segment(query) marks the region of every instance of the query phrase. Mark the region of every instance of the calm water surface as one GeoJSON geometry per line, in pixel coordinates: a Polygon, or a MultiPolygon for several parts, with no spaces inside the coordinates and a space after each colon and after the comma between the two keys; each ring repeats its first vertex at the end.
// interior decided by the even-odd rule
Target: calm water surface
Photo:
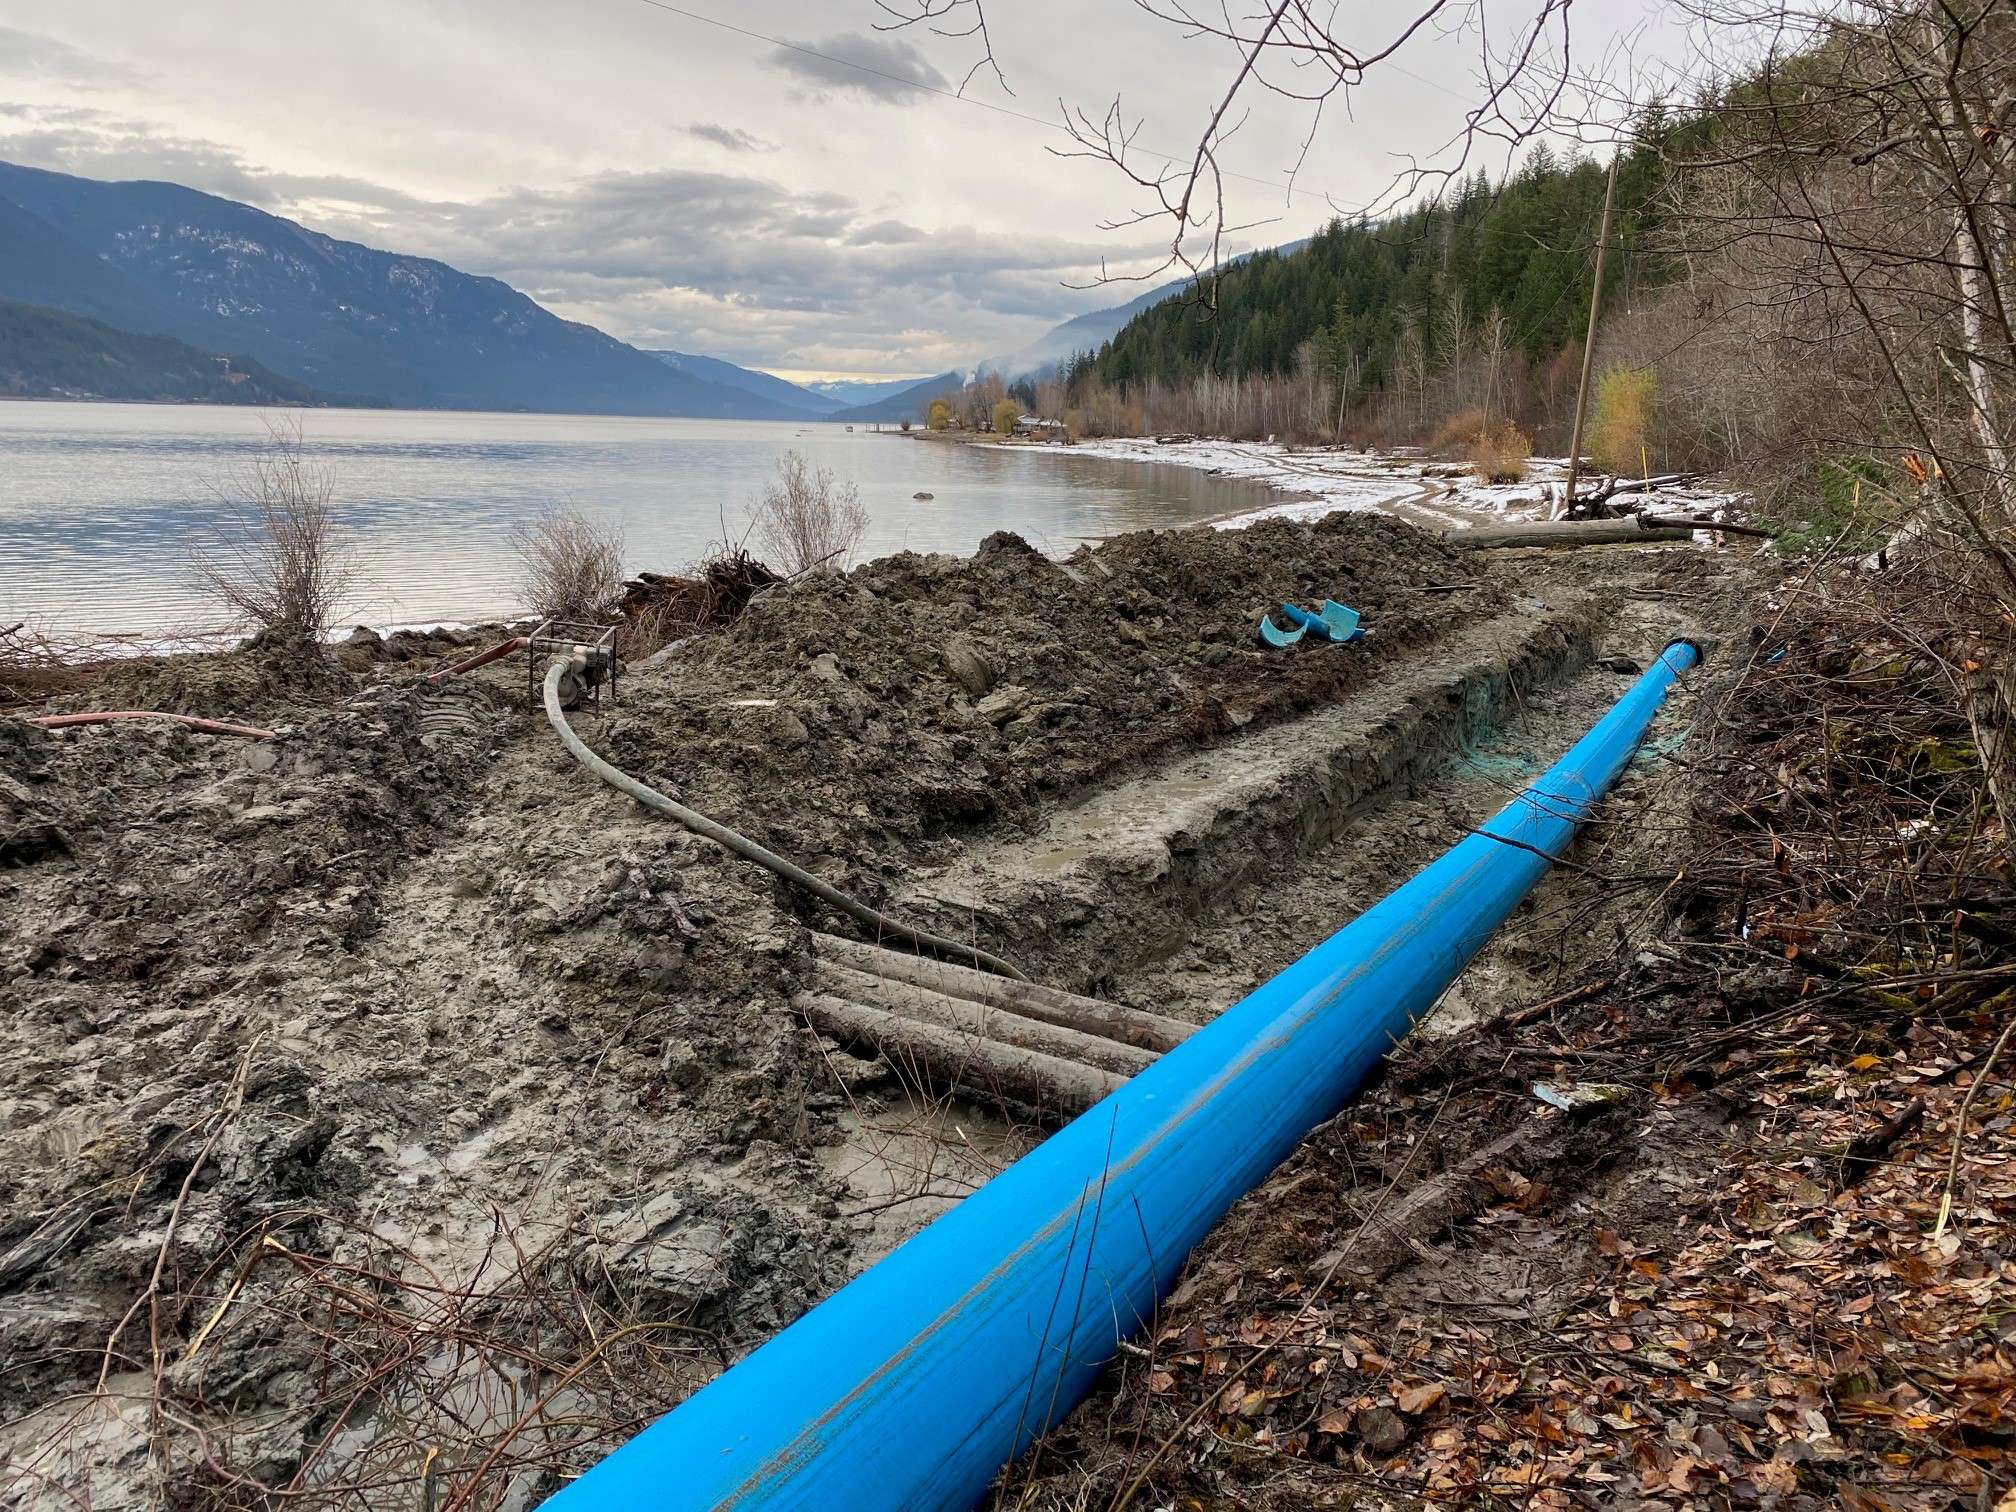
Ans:
{"type": "MultiPolygon", "coordinates": [[[[569,503],[623,528],[630,568],[678,572],[726,534],[737,538],[780,453],[793,448],[858,485],[872,524],[861,558],[902,550],[969,552],[992,530],[1014,530],[1043,550],[1062,555],[1085,537],[1203,518],[1267,501],[1263,487],[1168,466],[934,443],[832,425],[448,412],[313,410],[300,413],[308,448],[333,477],[337,504],[358,548],[362,577],[348,617],[380,625],[490,616],[515,608],[509,529],[552,503],[569,503]]],[[[26,619],[54,631],[196,631],[220,619],[192,585],[189,561],[230,516],[219,495],[244,475],[267,443],[262,414],[245,408],[0,401],[0,625],[26,619]]]]}

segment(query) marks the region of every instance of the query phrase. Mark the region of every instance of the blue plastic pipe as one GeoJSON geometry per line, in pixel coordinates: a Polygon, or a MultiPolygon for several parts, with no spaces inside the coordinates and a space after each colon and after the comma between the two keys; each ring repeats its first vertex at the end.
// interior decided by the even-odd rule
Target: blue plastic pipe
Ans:
{"type": "Polygon", "coordinates": [[[1234,1201],[1264,1178],[1312,1128],[1334,1115],[1532,888],[1630,758],[1676,677],[1698,661],[1697,648],[1677,640],[1575,747],[1493,820],[1002,1173],[547,1502],[561,1512],[755,1508],[820,1512],[971,1507],[998,1471],[1078,1402],[1126,1336],[1144,1327],[1192,1248],[1234,1201]]]}

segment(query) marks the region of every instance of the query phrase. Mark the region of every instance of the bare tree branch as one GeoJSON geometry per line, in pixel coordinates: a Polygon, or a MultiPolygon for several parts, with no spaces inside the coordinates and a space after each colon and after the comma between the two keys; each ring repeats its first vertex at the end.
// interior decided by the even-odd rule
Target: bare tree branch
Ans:
{"type": "MultiPolygon", "coordinates": [[[[1258,0],[1252,12],[1238,15],[1227,0],[1209,14],[1182,0],[1133,0],[1140,13],[1179,30],[1185,38],[1230,48],[1233,60],[1227,85],[1214,94],[1191,144],[1176,155],[1148,149],[1139,139],[1143,120],[1128,116],[1118,95],[1097,115],[1059,100],[1060,122],[1072,145],[1051,149],[1056,156],[1104,162],[1141,196],[1135,207],[1101,223],[1109,231],[1163,224],[1167,249],[1155,267],[1125,275],[1101,267],[1097,282],[1142,282],[1178,273],[1198,277],[1206,300],[1225,259],[1226,239],[1266,221],[1234,221],[1227,205],[1226,181],[1246,177],[1227,168],[1224,152],[1247,120],[1246,98],[1269,93],[1308,108],[1308,125],[1279,185],[1284,198],[1303,192],[1298,183],[1332,101],[1349,102],[1350,93],[1409,46],[1433,37],[1468,35],[1477,43],[1480,94],[1452,135],[1423,157],[1408,157],[1383,190],[1353,213],[1381,213],[1425,192],[1436,193],[1472,168],[1479,144],[1496,143],[1509,155],[1543,132],[1580,123],[1560,107],[1573,78],[1569,0],[1539,0],[1502,55],[1495,50],[1481,0],[1431,0],[1396,26],[1366,38],[1346,34],[1335,0],[1258,0]]],[[[986,68],[1006,87],[981,0],[874,0],[886,18],[877,29],[926,28],[936,35],[969,40],[980,50],[965,79],[986,68]]],[[[1346,209],[1330,199],[1333,214],[1346,209]]]]}

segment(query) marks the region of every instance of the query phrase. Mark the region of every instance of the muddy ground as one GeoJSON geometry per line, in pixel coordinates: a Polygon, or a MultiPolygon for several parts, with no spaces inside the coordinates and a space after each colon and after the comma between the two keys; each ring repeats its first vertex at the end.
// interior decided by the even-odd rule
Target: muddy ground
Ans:
{"type": "MultiPolygon", "coordinates": [[[[312,681],[251,651],[125,667],[70,707],[149,707],[277,726],[281,739],[254,745],[139,723],[53,733],[0,717],[0,1451],[0,1506],[358,1505],[525,1506],[823,1295],[1037,1136],[1027,1112],[903,1087],[873,1056],[815,1037],[789,1005],[807,967],[807,926],[838,926],[755,870],[591,780],[528,706],[519,661],[432,688],[419,675],[463,652],[466,636],[356,641],[312,681]]],[[[1317,523],[1127,536],[1055,563],[1002,534],[969,559],[904,555],[771,591],[734,627],[624,680],[620,703],[574,717],[581,734],[618,765],[873,901],[966,932],[1041,978],[1199,1020],[1224,1007],[1473,825],[1584,728],[1671,634],[1740,630],[1741,575],[1697,548],[1465,554],[1388,518],[1341,514],[1317,523]],[[1045,838],[1178,781],[1207,789],[1320,728],[1339,753],[1323,774],[1284,773],[1263,802],[1161,846],[1148,873],[1088,853],[1046,873],[1045,838]],[[1332,596],[1359,607],[1374,635],[1364,646],[1265,651],[1252,634],[1261,607],[1332,596]]],[[[1558,874],[1443,1008],[1445,1032],[1559,981],[1658,902],[1610,878],[1648,870],[1683,764],[1636,767],[1582,870],[1558,874]]],[[[1688,717],[1685,693],[1660,734],[1670,752],[1688,717]]]]}

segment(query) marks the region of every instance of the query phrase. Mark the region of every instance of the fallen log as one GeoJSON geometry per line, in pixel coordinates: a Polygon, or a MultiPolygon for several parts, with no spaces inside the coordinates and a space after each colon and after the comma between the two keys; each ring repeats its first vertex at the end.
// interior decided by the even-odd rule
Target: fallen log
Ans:
{"type": "Polygon", "coordinates": [[[1627,494],[1656,492],[1661,489],[1689,485],[1699,481],[1699,473],[1675,472],[1640,478],[1609,477],[1594,490],[1586,492],[1579,490],[1565,503],[1570,514],[1579,507],[1590,507],[1602,504],[1615,497],[1627,494]]]}
{"type": "Polygon", "coordinates": [[[1922,1120],[1926,1110],[1924,1097],[1914,1097],[1894,1116],[1877,1129],[1857,1136],[1846,1147],[1840,1175],[1840,1184],[1843,1189],[1859,1184],[1870,1174],[1901,1137],[1915,1129],[1922,1120]]]}
{"type": "Polygon", "coordinates": [[[843,1040],[870,1045],[895,1065],[906,1068],[919,1078],[996,1093],[1028,1107],[1076,1116],[1125,1082],[1126,1077],[1036,1051],[985,1040],[940,1025],[922,1022],[819,992],[802,994],[794,1001],[818,1029],[843,1040]]]}
{"type": "Polygon", "coordinates": [[[1153,1052],[1169,1051],[1194,1032],[1194,1026],[1172,1018],[1057,990],[1040,984],[1020,982],[958,964],[936,960],[823,933],[814,937],[815,954],[874,976],[883,977],[1153,1052]]]}
{"type": "Polygon", "coordinates": [[[1155,1053],[1107,1039],[884,977],[880,977],[828,960],[817,963],[819,987],[836,997],[978,1039],[1008,1045],[1091,1066],[1127,1077],[1145,1069],[1155,1058],[1155,1053]]]}
{"type": "Polygon", "coordinates": [[[1709,524],[1684,527],[1653,527],[1641,524],[1636,516],[1621,519],[1579,522],[1557,522],[1449,531],[1444,538],[1451,546],[1467,549],[1526,547],[1573,547],[1612,544],[1641,544],[1689,540],[1696,528],[1720,528],[1709,524]]]}

